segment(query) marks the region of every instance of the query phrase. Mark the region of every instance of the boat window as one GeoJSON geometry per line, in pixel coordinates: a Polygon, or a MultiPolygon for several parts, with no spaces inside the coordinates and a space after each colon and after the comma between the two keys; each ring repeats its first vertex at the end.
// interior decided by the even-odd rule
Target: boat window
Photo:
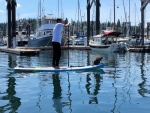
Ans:
{"type": "Polygon", "coordinates": [[[26,35],[26,32],[22,32],[22,35],[26,35]]]}
{"type": "Polygon", "coordinates": [[[51,20],[51,23],[57,23],[56,20],[51,20]]]}
{"type": "Polygon", "coordinates": [[[18,35],[18,32],[16,32],[16,35],[18,35]]]}
{"type": "Polygon", "coordinates": [[[37,36],[43,36],[45,32],[41,32],[43,31],[39,32],[38,32],[37,36]]]}
{"type": "Polygon", "coordinates": [[[47,36],[48,35],[52,35],[52,31],[46,31],[47,36]]]}

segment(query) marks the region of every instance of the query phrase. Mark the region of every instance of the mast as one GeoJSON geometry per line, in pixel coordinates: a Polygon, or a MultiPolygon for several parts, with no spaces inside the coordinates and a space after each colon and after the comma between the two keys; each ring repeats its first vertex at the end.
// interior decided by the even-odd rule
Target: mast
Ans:
{"type": "Polygon", "coordinates": [[[129,1],[129,20],[128,31],[129,31],[128,34],[130,34],[130,0],[129,1]]]}
{"type": "MultiPolygon", "coordinates": [[[[124,0],[122,0],[123,2],[124,11],[126,24],[126,28],[128,28],[127,21],[127,15],[125,9],[124,0]]],[[[127,31],[126,32],[126,36],[128,36],[127,31]]]]}
{"type": "Polygon", "coordinates": [[[59,0],[58,1],[58,18],[59,16],[59,0]]]}
{"type": "Polygon", "coordinates": [[[38,3],[38,16],[37,21],[38,19],[37,23],[37,27],[38,29],[40,25],[41,27],[41,0],[39,0],[38,3]]]}
{"type": "Polygon", "coordinates": [[[136,33],[136,2],[135,4],[135,35],[136,33]]]}
{"type": "Polygon", "coordinates": [[[80,6],[79,5],[80,5],[79,0],[78,1],[78,21],[77,24],[78,22],[77,27],[77,31],[79,34],[79,10],[80,6]]]}
{"type": "Polygon", "coordinates": [[[114,1],[114,31],[116,29],[115,22],[115,0],[114,1]]]}
{"type": "Polygon", "coordinates": [[[61,9],[60,7],[61,11],[61,12],[60,15],[61,13],[61,18],[64,19],[64,16],[62,6],[62,0],[60,0],[61,9]]]}

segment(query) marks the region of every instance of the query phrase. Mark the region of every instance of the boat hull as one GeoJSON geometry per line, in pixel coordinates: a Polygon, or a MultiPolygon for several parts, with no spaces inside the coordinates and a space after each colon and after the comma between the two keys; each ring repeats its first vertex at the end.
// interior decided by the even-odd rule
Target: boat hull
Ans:
{"type": "MultiPolygon", "coordinates": [[[[31,47],[41,47],[48,46],[52,46],[52,36],[44,36],[46,37],[38,38],[35,37],[28,39],[28,45],[26,46],[31,47]]],[[[62,41],[61,45],[64,45],[65,43],[65,39],[62,39],[62,41]]]]}
{"type": "Polygon", "coordinates": [[[118,51],[118,45],[114,43],[115,44],[107,45],[103,45],[91,44],[90,46],[91,50],[96,51],[107,52],[105,51],[112,52],[118,51]]]}
{"type": "Polygon", "coordinates": [[[44,36],[46,37],[38,38],[35,37],[28,39],[28,47],[38,47],[47,46],[51,46],[52,44],[52,36],[44,36]]]}

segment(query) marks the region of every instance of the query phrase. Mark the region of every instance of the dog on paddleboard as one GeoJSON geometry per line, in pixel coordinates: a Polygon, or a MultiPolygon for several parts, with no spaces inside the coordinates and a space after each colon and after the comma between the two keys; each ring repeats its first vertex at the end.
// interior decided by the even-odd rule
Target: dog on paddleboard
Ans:
{"type": "Polygon", "coordinates": [[[99,64],[103,58],[104,57],[98,57],[94,60],[93,65],[99,65],[99,64]]]}

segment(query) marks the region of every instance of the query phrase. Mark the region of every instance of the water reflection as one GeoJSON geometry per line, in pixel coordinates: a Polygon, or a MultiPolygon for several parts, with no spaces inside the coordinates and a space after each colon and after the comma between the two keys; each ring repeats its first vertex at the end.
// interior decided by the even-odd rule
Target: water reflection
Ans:
{"type": "Polygon", "coordinates": [[[54,89],[53,92],[54,90],[53,95],[53,99],[60,99],[62,94],[61,93],[62,89],[60,85],[59,73],[58,75],[58,73],[54,73],[53,75],[52,73],[52,77],[54,89]]]}
{"type": "Polygon", "coordinates": [[[0,106],[0,112],[3,113],[7,111],[9,111],[11,113],[15,113],[18,109],[21,104],[21,100],[20,102],[21,99],[15,96],[16,92],[15,90],[16,80],[14,77],[10,77],[10,79],[9,77],[7,82],[9,83],[7,85],[8,87],[6,91],[7,95],[1,97],[1,100],[5,101],[8,100],[9,101],[6,105],[0,106]]]}
{"type": "MultiPolygon", "coordinates": [[[[36,85],[33,87],[38,90],[34,92],[29,95],[35,102],[30,102],[33,108],[37,110],[37,106],[39,107],[37,111],[41,112],[43,110],[44,112],[45,104],[50,103],[48,110],[52,109],[59,113],[66,112],[71,112],[77,109],[76,107],[79,106],[79,109],[83,109],[80,106],[90,107],[94,112],[102,106],[106,107],[107,111],[101,111],[104,112],[121,112],[128,107],[133,108],[139,104],[134,104],[142,101],[146,102],[148,98],[144,99],[141,97],[149,97],[150,92],[149,81],[149,76],[150,60],[149,62],[150,55],[141,53],[114,54],[106,53],[93,53],[90,51],[78,51],[70,50],[70,63],[76,65],[87,65],[91,64],[94,59],[98,56],[103,56],[104,58],[103,60],[106,65],[106,69],[114,73],[106,73],[102,76],[101,73],[96,73],[92,72],[87,74],[84,76],[80,75],[80,72],[78,75],[83,78],[80,82],[81,88],[83,88],[81,93],[77,91],[76,93],[74,90],[79,87],[75,84],[79,77],[69,76],[70,73],[61,73],[57,73],[49,74],[45,73],[46,76],[41,76],[46,79],[41,79],[40,84],[39,82],[40,88],[40,93],[36,85]],[[64,76],[65,80],[65,84],[60,82],[64,76]],[[81,103],[85,100],[86,100],[89,105],[81,103]],[[49,97],[50,95],[50,100],[45,100],[45,98],[49,97]],[[81,97],[76,97],[73,95],[81,95],[81,97]],[[35,106],[34,103],[38,101],[38,102],[35,106]],[[47,90],[43,90],[45,86],[47,90]],[[37,96],[40,98],[32,98],[37,96]],[[110,101],[109,105],[106,101],[110,101]],[[95,104],[94,107],[90,104],[95,104]],[[50,90],[53,93],[49,93],[50,90]],[[106,95],[110,95],[107,98],[106,95]],[[73,105],[77,103],[78,105],[73,105]]],[[[5,81],[6,78],[6,88],[4,91],[0,91],[0,101],[2,101],[0,108],[0,112],[17,112],[18,108],[21,111],[28,103],[21,104],[21,99],[26,98],[22,93],[21,98],[16,96],[18,88],[22,89],[26,86],[25,82],[20,83],[16,90],[16,75],[19,76],[17,73],[12,75],[3,75],[7,77],[5,78],[1,77],[1,80],[5,81]]],[[[8,58],[7,59],[4,64],[8,67],[5,66],[7,73],[13,73],[9,70],[12,69],[17,65],[30,66],[51,66],[51,51],[44,51],[38,56],[29,57],[23,56],[19,56],[10,54],[6,54],[8,58]]],[[[67,65],[67,55],[65,50],[62,55],[61,65],[67,65]]],[[[36,73],[35,73],[30,75],[26,80],[33,81],[36,77],[41,75],[36,73]]],[[[0,63],[1,69],[5,67],[0,63]]],[[[0,62],[5,62],[2,58],[0,62]]],[[[85,108],[83,112],[87,112],[85,108]]],[[[144,103],[143,106],[147,106],[144,103]]],[[[141,108],[137,108],[137,110],[141,108]]]]}
{"type": "Polygon", "coordinates": [[[60,83],[59,74],[54,74],[52,75],[53,83],[53,88],[54,86],[53,92],[54,90],[53,95],[53,100],[52,98],[54,105],[53,103],[53,107],[54,107],[56,112],[59,113],[63,113],[62,110],[63,106],[61,100],[61,93],[62,89],[60,85],[60,83]]]}
{"type": "Polygon", "coordinates": [[[17,60],[16,55],[14,55],[8,54],[8,65],[10,68],[14,68],[12,67],[16,66],[17,63],[16,62],[17,60]]]}
{"type": "Polygon", "coordinates": [[[87,74],[86,79],[87,84],[85,86],[88,94],[93,96],[95,97],[90,97],[89,102],[89,104],[98,104],[98,99],[96,95],[98,95],[100,88],[100,84],[102,77],[101,78],[100,74],[96,73],[94,73],[94,79],[92,74],[92,76],[89,74],[87,74]],[[93,78],[94,80],[94,88],[91,86],[93,86],[92,81],[93,78]]]}
{"type": "Polygon", "coordinates": [[[141,73],[141,79],[142,79],[141,83],[138,84],[138,85],[140,88],[138,91],[141,96],[146,97],[147,92],[149,95],[150,93],[150,92],[147,88],[146,90],[146,84],[147,80],[146,82],[147,78],[146,77],[144,67],[145,69],[145,54],[143,54],[145,53],[141,54],[141,63],[140,67],[141,73]]]}
{"type": "MultiPolygon", "coordinates": [[[[15,113],[18,109],[21,104],[20,98],[15,96],[16,94],[16,88],[15,90],[16,82],[16,78],[14,77],[10,77],[12,75],[8,74],[10,75],[4,75],[9,77],[8,78],[6,76],[6,79],[8,79],[6,83],[7,83],[6,88],[7,86],[6,92],[2,93],[0,91],[0,95],[1,94],[5,95],[1,97],[0,100],[2,100],[2,102],[6,103],[5,105],[1,106],[0,107],[0,112],[2,113],[10,111],[8,112],[13,113],[15,113]],[[8,104],[7,102],[8,100],[8,104]]],[[[14,68],[12,67],[16,66],[16,55],[8,54],[8,67],[10,68],[14,68]]]]}
{"type": "Polygon", "coordinates": [[[53,93],[53,99],[52,97],[53,103],[53,107],[54,107],[56,112],[59,113],[63,113],[63,107],[68,106],[69,106],[70,113],[72,112],[71,103],[72,99],[71,101],[71,97],[70,86],[71,86],[69,78],[69,73],[67,73],[68,75],[68,102],[62,102],[62,89],[60,83],[59,73],[54,73],[53,75],[52,73],[53,85],[54,88],[53,93]]]}

